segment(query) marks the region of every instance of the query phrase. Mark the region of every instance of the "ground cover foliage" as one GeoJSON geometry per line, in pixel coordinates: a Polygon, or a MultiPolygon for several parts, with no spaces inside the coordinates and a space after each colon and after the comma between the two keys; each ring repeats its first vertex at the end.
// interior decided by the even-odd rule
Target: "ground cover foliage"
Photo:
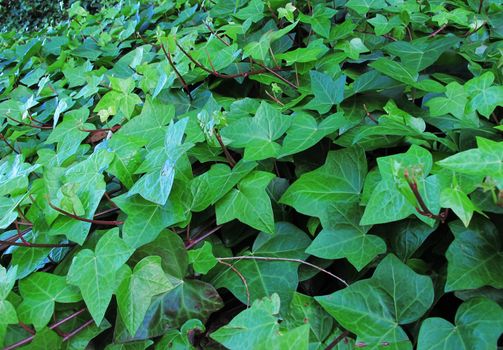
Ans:
{"type": "Polygon", "coordinates": [[[0,35],[0,254],[0,344],[7,349],[148,349],[495,349],[503,328],[503,259],[502,226],[503,200],[502,84],[503,8],[499,1],[350,0],[346,1],[218,0],[210,1],[124,1],[93,16],[76,3],[68,11],[68,20],[44,32],[23,34],[12,32],[0,35]]]}

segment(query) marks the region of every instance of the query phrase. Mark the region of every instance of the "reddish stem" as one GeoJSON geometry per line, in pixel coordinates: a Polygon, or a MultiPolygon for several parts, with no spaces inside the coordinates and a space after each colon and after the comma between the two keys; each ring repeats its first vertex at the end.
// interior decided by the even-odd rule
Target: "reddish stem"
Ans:
{"type": "Polygon", "coordinates": [[[187,250],[190,249],[204,240],[211,235],[219,230],[222,226],[223,225],[219,225],[206,233],[198,237],[193,240],[190,240],[187,242],[185,247],[187,250]]]}
{"type": "Polygon", "coordinates": [[[166,57],[170,65],[173,69],[177,77],[182,85],[188,96],[191,101],[192,97],[188,85],[176,67],[172,59],[171,55],[165,48],[163,44],[160,45],[160,46],[166,57]]]}
{"type": "MultiPolygon", "coordinates": [[[[88,309],[86,308],[82,308],[84,309],[79,310],[59,321],[50,326],[49,329],[53,330],[59,326],[63,324],[76,317],[88,309]]],[[[21,340],[16,343],[6,347],[2,350],[12,350],[18,348],[27,344],[31,342],[35,338],[35,334],[21,340]]],[[[69,339],[70,338],[65,338],[64,341],[69,339]]],[[[77,334],[78,332],[74,334],[71,335],[73,336],[77,334]]],[[[80,332],[83,328],[79,330],[80,332]]]]}
{"type": "Polygon", "coordinates": [[[445,24],[443,25],[435,31],[428,36],[429,38],[434,37],[442,31],[447,27],[447,24],[445,24]]]}
{"type": "Polygon", "coordinates": [[[72,331],[66,334],[66,336],[64,336],[63,341],[67,341],[68,340],[86,328],[93,323],[95,322],[93,321],[95,320],[91,319],[86,322],[72,331]]]}
{"type": "Polygon", "coordinates": [[[121,221],[117,221],[97,220],[89,219],[78,216],[70,213],[54,205],[49,201],[48,202],[49,206],[53,209],[64,215],[74,219],[77,220],[89,223],[100,225],[105,225],[116,226],[121,225],[124,223],[121,221]]]}
{"type": "Polygon", "coordinates": [[[39,129],[52,129],[52,127],[50,126],[46,126],[40,125],[42,126],[36,125],[25,123],[9,116],[7,114],[6,116],[7,118],[17,123],[23,125],[21,126],[26,126],[39,129]]]}
{"type": "Polygon", "coordinates": [[[14,152],[17,154],[19,154],[21,153],[17,151],[8,141],[2,133],[0,133],[0,140],[3,140],[6,145],[14,152]]]}
{"type": "Polygon", "coordinates": [[[325,348],[325,350],[329,350],[333,349],[336,345],[346,337],[347,337],[349,333],[348,331],[344,331],[325,348]]]}
{"type": "Polygon", "coordinates": [[[236,161],[235,161],[225,145],[218,131],[218,130],[215,129],[215,135],[218,142],[219,143],[230,166],[232,168],[236,165],[236,161]]]}
{"type": "Polygon", "coordinates": [[[416,207],[416,211],[420,214],[427,217],[432,219],[439,220],[444,223],[449,213],[449,209],[444,210],[444,211],[437,214],[432,213],[429,209],[421,195],[418,189],[417,183],[411,179],[407,171],[404,174],[404,175],[408,184],[416,199],[420,207],[416,207]]]}

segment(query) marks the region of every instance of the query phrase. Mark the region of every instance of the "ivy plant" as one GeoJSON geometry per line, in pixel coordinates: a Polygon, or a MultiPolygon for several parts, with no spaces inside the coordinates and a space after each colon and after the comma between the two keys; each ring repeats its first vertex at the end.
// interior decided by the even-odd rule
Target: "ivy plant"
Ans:
{"type": "Polygon", "coordinates": [[[0,345],[6,349],[233,349],[240,350],[421,349],[496,349],[503,330],[503,6],[499,0],[460,1],[404,0],[293,0],[121,0],[93,14],[77,1],[62,12],[62,22],[33,31],[3,31],[0,35],[0,345]]]}

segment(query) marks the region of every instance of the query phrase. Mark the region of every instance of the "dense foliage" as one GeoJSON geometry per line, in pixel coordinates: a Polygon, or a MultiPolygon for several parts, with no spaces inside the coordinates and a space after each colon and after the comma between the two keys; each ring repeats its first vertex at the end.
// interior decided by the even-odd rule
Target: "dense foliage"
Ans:
{"type": "Polygon", "coordinates": [[[503,150],[501,117],[503,104],[503,7],[498,0],[463,1],[391,0],[308,1],[263,0],[165,1],[124,1],[93,16],[76,3],[69,9],[68,19],[43,36],[11,32],[0,36],[0,255],[0,342],[8,349],[85,349],[90,342],[97,349],[375,349],[494,349],[503,330],[503,150]]]}
{"type": "MultiPolygon", "coordinates": [[[[71,4],[77,2],[74,0],[18,0],[14,1],[10,0],[0,0],[0,32],[12,30],[17,31],[33,31],[39,29],[43,30],[50,26],[56,25],[61,21],[67,18],[67,9],[71,4]]],[[[90,12],[94,13],[103,7],[106,7],[119,2],[114,0],[79,0],[80,5],[90,12]]]]}

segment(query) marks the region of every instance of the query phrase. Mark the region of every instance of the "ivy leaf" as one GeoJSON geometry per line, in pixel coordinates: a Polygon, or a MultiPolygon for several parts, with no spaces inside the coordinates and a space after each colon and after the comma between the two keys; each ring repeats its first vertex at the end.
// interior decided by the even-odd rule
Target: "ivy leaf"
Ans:
{"type": "Polygon", "coordinates": [[[133,196],[126,194],[114,198],[113,200],[122,211],[127,214],[127,218],[124,223],[122,233],[124,241],[127,245],[133,248],[137,248],[143,245],[154,241],[163,229],[182,221],[185,219],[185,213],[183,207],[178,203],[169,199],[165,205],[161,205],[148,201],[137,195],[133,196]]]}
{"type": "Polygon", "coordinates": [[[152,297],[159,294],[167,292],[175,287],[173,283],[166,275],[162,269],[161,264],[161,258],[157,256],[149,256],[137,263],[133,271],[127,268],[123,275],[123,279],[116,292],[119,311],[127,329],[131,334],[135,334],[137,330],[140,326],[146,314],[152,297]]]}
{"type": "Polygon", "coordinates": [[[203,274],[207,274],[209,270],[210,270],[217,264],[217,260],[213,254],[211,244],[205,241],[201,248],[190,250],[188,253],[189,258],[189,262],[193,265],[194,270],[198,273],[203,274]]]}
{"type": "Polygon", "coordinates": [[[277,294],[273,294],[270,298],[265,298],[255,301],[251,307],[242,312],[232,319],[230,323],[214,332],[209,336],[229,349],[242,349],[247,350],[267,348],[277,350],[286,349],[285,345],[300,350],[308,350],[309,327],[304,325],[284,333],[280,333],[279,328],[279,319],[278,315],[280,307],[280,299],[277,294]]]}
{"type": "Polygon", "coordinates": [[[401,24],[401,20],[399,16],[394,16],[389,20],[384,16],[378,13],[377,13],[375,17],[368,20],[368,21],[374,28],[375,34],[379,36],[384,35],[388,33],[396,27],[400,25],[401,24]]]}
{"type": "MultiPolygon", "coordinates": [[[[85,214],[80,216],[84,218],[92,220],[95,212],[105,192],[106,186],[104,179],[103,172],[113,159],[113,154],[105,150],[100,150],[95,153],[85,160],[69,168],[62,179],[66,184],[73,183],[77,184],[78,189],[76,193],[85,210],[85,214]]],[[[64,232],[65,236],[70,240],[82,244],[85,240],[91,227],[91,223],[81,221],[65,216],[59,215],[52,227],[57,234],[64,232]]]]}
{"type": "Polygon", "coordinates": [[[372,9],[373,10],[379,10],[384,8],[388,6],[384,0],[351,0],[345,5],[349,8],[353,10],[360,15],[363,16],[372,9]]]}
{"type": "Polygon", "coordinates": [[[259,171],[253,171],[239,182],[236,189],[232,190],[220,200],[216,204],[216,215],[218,224],[222,224],[230,221],[236,219],[258,230],[270,233],[274,233],[274,219],[272,209],[271,201],[266,191],[266,187],[275,175],[267,172],[259,171]]]}
{"type": "MultiPolygon", "coordinates": [[[[365,209],[364,214],[360,222],[361,225],[367,225],[397,221],[405,218],[414,213],[420,219],[433,226],[433,220],[420,215],[415,208],[416,200],[410,189],[405,176],[406,171],[412,177],[418,186],[418,190],[430,210],[435,211],[427,194],[427,187],[431,185],[425,179],[432,167],[432,157],[429,152],[420,147],[413,145],[406,153],[390,156],[378,158],[379,171],[381,175],[381,180],[373,191],[365,209]]],[[[437,209],[434,214],[438,214],[439,206],[437,209]]]]}
{"type": "Polygon", "coordinates": [[[446,87],[445,97],[436,97],[428,101],[426,104],[430,109],[431,116],[441,116],[449,113],[461,120],[465,119],[465,111],[466,105],[468,101],[468,96],[463,86],[456,82],[451,82],[446,87]]]}
{"type": "Polygon", "coordinates": [[[434,294],[432,280],[428,277],[419,275],[401,262],[394,255],[390,254],[379,264],[371,279],[361,280],[342,290],[329,295],[315,298],[327,312],[331,314],[343,327],[357,335],[357,344],[364,344],[370,348],[375,349],[385,344],[391,349],[400,349],[412,347],[406,334],[400,326],[402,324],[408,324],[420,318],[427,310],[433,301],[434,294]]]}
{"type": "Polygon", "coordinates": [[[320,258],[331,259],[347,258],[350,263],[359,271],[368,264],[372,259],[386,251],[386,244],[380,237],[373,235],[367,233],[370,228],[369,226],[361,226],[358,224],[362,215],[363,211],[356,202],[346,205],[333,205],[328,209],[327,216],[329,222],[322,223],[324,228],[316,237],[312,244],[307,248],[306,252],[320,258]]]}
{"type": "Polygon", "coordinates": [[[48,328],[44,328],[36,333],[33,340],[25,349],[32,350],[60,349],[62,345],[62,338],[54,331],[48,328]]]}
{"type": "Polygon", "coordinates": [[[460,305],[456,313],[454,325],[444,319],[436,317],[427,319],[423,321],[419,334],[418,343],[418,350],[453,349],[474,349],[487,350],[496,348],[498,339],[503,332],[503,310],[498,304],[486,298],[477,297],[469,300],[460,305]]]}
{"type": "Polygon", "coordinates": [[[136,171],[136,173],[146,173],[132,187],[128,193],[128,195],[138,194],[147,200],[160,205],[165,205],[167,201],[172,188],[175,176],[175,166],[178,160],[184,155],[186,151],[193,146],[189,143],[182,144],[182,140],[188,121],[186,118],[175,123],[172,122],[166,130],[164,146],[156,148],[148,153],[145,160],[136,171]]]}
{"type": "Polygon", "coordinates": [[[283,322],[286,322],[289,329],[308,324],[310,329],[309,338],[310,347],[318,347],[323,346],[325,341],[330,334],[333,328],[334,320],[313,298],[299,293],[295,293],[292,300],[288,313],[284,318],[283,322]]]}
{"type": "Polygon", "coordinates": [[[89,249],[83,249],[74,257],[67,276],[67,281],[71,284],[77,286],[81,290],[82,296],[96,324],[100,324],[114,292],[117,286],[116,277],[116,273],[132,254],[132,251],[118,235],[119,229],[113,229],[106,232],[99,240],[94,252],[89,249]]]}
{"type": "Polygon", "coordinates": [[[55,302],[62,303],[72,303],[81,300],[81,296],[77,287],[68,285],[65,277],[43,272],[37,272],[22,280],[19,285],[20,291],[23,301],[18,307],[18,314],[21,320],[28,324],[33,324],[38,331],[48,324],[54,311],[55,302]]]}
{"type": "Polygon", "coordinates": [[[94,110],[94,111],[99,113],[106,110],[108,115],[114,115],[120,112],[125,118],[130,119],[134,111],[135,105],[142,103],[142,101],[137,94],[133,93],[135,86],[134,80],[132,78],[124,79],[109,77],[112,86],[112,90],[106,93],[99,101],[94,110]]]}
{"type": "Polygon", "coordinates": [[[418,73],[417,71],[403,65],[390,59],[381,57],[369,65],[375,69],[383,74],[403,83],[413,85],[417,82],[418,78],[418,73]]]}
{"type": "MultiPolygon", "coordinates": [[[[298,284],[298,269],[299,263],[284,261],[263,261],[247,259],[237,261],[232,263],[233,267],[243,275],[247,282],[251,301],[277,293],[284,302],[282,308],[287,309],[298,284]]],[[[305,260],[308,255],[303,253],[311,241],[302,230],[289,223],[281,222],[276,224],[274,236],[263,232],[258,236],[253,245],[252,251],[243,255],[296,259],[305,260]]],[[[245,304],[247,300],[247,293],[242,281],[232,268],[223,266],[211,280],[214,285],[218,288],[224,287],[228,289],[240,300],[245,304]]]]}
{"type": "Polygon", "coordinates": [[[222,129],[221,135],[230,141],[230,146],[235,147],[245,147],[244,160],[260,160],[277,156],[281,147],[278,143],[274,142],[283,135],[290,125],[292,119],[286,116],[266,102],[262,102],[258,108],[254,117],[244,117],[232,123],[228,126],[222,129]]]}
{"type": "Polygon", "coordinates": [[[448,262],[447,281],[444,290],[449,291],[467,289],[473,289],[488,285],[497,288],[503,288],[503,283],[500,277],[503,269],[503,264],[502,243],[498,230],[493,223],[485,219],[475,217],[471,222],[468,228],[458,221],[450,223],[449,226],[455,238],[447,250],[446,255],[448,262]]]}
{"type": "Polygon", "coordinates": [[[459,42],[459,38],[452,36],[444,36],[446,37],[432,39],[426,38],[422,38],[411,42],[403,41],[395,41],[385,46],[385,50],[394,55],[399,57],[404,66],[411,69],[413,71],[419,72],[435,63],[443,53],[459,42]]]}
{"type": "Polygon", "coordinates": [[[321,114],[327,113],[333,106],[342,102],[344,98],[344,88],[346,80],[346,76],[342,75],[334,81],[329,75],[316,71],[310,71],[311,87],[312,92],[315,96],[304,108],[318,111],[321,114]]]}
{"type": "Polygon", "coordinates": [[[328,153],[325,164],[314,171],[304,174],[288,188],[281,198],[280,202],[291,206],[301,213],[322,218],[326,215],[327,208],[331,205],[338,202],[345,203],[356,202],[363,186],[363,182],[367,171],[367,165],[365,154],[361,148],[354,147],[328,153]]]}
{"type": "Polygon", "coordinates": [[[325,118],[319,123],[310,115],[304,112],[296,112],[293,116],[292,124],[287,131],[287,134],[284,139],[279,157],[283,157],[287,155],[298,153],[311,147],[320,141],[324,137],[336,131],[347,123],[341,112],[330,115],[325,118]]]}
{"type": "Polygon", "coordinates": [[[312,15],[308,16],[301,13],[299,17],[302,22],[307,23],[311,25],[312,30],[321,36],[328,39],[330,34],[331,24],[331,20],[334,16],[336,14],[336,10],[330,8],[324,4],[316,4],[312,11],[312,15]]]}
{"type": "Polygon", "coordinates": [[[227,193],[258,165],[256,162],[251,162],[239,161],[232,170],[227,165],[221,164],[215,164],[206,173],[194,178],[191,182],[191,191],[193,196],[192,203],[192,210],[196,212],[201,211],[214,204],[227,193]]]}
{"type": "Polygon", "coordinates": [[[484,117],[488,118],[497,106],[503,106],[503,87],[499,85],[497,86],[491,86],[494,81],[494,73],[488,71],[483,74],[468,81],[464,86],[465,90],[471,97],[469,104],[475,109],[476,108],[484,117]]]}
{"type": "Polygon", "coordinates": [[[498,187],[503,189],[503,142],[497,142],[478,137],[477,140],[478,148],[470,149],[453,155],[438,162],[439,165],[443,167],[463,174],[479,176],[489,176],[495,180],[498,187]]]}

